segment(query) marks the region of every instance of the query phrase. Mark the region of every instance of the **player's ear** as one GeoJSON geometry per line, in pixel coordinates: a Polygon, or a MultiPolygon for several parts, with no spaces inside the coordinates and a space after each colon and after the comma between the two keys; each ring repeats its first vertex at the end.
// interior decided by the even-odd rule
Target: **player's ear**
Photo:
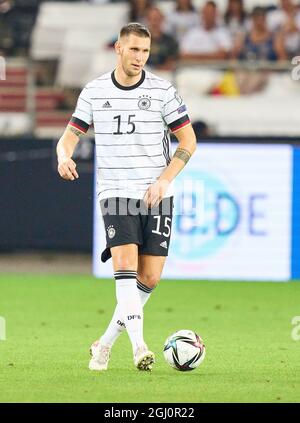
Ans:
{"type": "Polygon", "coordinates": [[[121,54],[121,45],[119,40],[117,41],[116,41],[114,45],[116,53],[119,55],[121,54]]]}

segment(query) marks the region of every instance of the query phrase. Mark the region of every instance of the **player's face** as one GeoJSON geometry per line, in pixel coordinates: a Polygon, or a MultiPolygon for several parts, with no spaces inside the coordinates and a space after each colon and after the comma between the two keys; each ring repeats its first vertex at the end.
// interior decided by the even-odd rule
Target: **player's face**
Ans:
{"type": "Polygon", "coordinates": [[[126,75],[134,77],[140,74],[147,61],[150,53],[150,38],[144,37],[140,37],[134,34],[130,34],[129,36],[123,37],[120,41],[116,43],[116,50],[123,69],[126,75]]]}

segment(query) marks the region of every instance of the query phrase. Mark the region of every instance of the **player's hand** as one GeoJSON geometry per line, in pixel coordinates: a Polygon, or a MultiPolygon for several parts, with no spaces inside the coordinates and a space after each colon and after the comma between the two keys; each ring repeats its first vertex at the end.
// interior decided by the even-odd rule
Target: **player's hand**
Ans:
{"type": "Polygon", "coordinates": [[[79,176],[76,170],[76,163],[70,158],[60,158],[62,159],[58,159],[58,172],[61,177],[66,180],[74,180],[79,178],[79,176]]]}
{"type": "Polygon", "coordinates": [[[157,180],[154,184],[150,185],[150,186],[146,192],[144,198],[144,202],[148,208],[157,207],[163,198],[169,186],[169,181],[165,180],[157,180]]]}

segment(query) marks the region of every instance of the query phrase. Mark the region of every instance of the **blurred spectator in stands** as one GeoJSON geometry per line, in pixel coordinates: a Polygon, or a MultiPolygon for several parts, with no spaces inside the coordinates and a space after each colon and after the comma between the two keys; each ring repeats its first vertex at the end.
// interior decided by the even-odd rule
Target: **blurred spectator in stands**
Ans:
{"type": "Polygon", "coordinates": [[[0,0],[0,55],[7,56],[13,54],[14,46],[13,25],[12,27],[11,18],[13,6],[11,0],[0,0]]]}
{"type": "Polygon", "coordinates": [[[0,0],[0,50],[4,55],[27,56],[30,45],[30,38],[37,14],[38,10],[38,0],[0,0]]]}
{"type": "Polygon", "coordinates": [[[244,4],[243,0],[228,0],[227,7],[224,17],[224,21],[232,36],[236,36],[238,33],[242,33],[246,31],[247,14],[244,8],[244,4]]]}
{"type": "Polygon", "coordinates": [[[198,142],[202,139],[204,139],[213,136],[213,134],[212,127],[211,129],[205,121],[198,120],[200,121],[194,121],[193,124],[193,128],[198,142]]]}
{"type": "Polygon", "coordinates": [[[188,30],[199,25],[199,18],[194,6],[193,5],[192,0],[176,0],[176,5],[175,10],[169,13],[166,18],[166,30],[176,38],[177,42],[180,43],[183,37],[188,30]]]}
{"type": "Polygon", "coordinates": [[[38,60],[40,61],[35,61],[33,65],[33,72],[35,83],[36,85],[40,87],[44,86],[48,87],[49,86],[53,86],[55,82],[55,78],[57,73],[58,62],[55,60],[44,60],[46,61],[38,60]]]}
{"type": "Polygon", "coordinates": [[[200,23],[199,27],[190,29],[183,38],[182,42],[180,46],[181,50],[181,58],[184,60],[222,60],[226,59],[231,48],[231,39],[229,31],[224,27],[218,25],[218,10],[214,1],[207,1],[201,9],[200,23]]]}
{"type": "Polygon", "coordinates": [[[152,67],[158,70],[169,71],[173,70],[176,64],[176,60],[178,57],[178,45],[176,41],[172,36],[165,33],[163,29],[164,27],[164,16],[159,8],[155,7],[151,7],[146,14],[146,24],[151,34],[152,39],[151,42],[151,47],[150,56],[147,62],[148,66],[152,67]]]}
{"type": "Polygon", "coordinates": [[[280,6],[279,8],[268,13],[267,18],[267,22],[268,28],[272,31],[276,31],[282,29],[283,25],[289,21],[293,20],[299,32],[300,30],[300,10],[296,6],[294,0],[280,0],[280,6]]]}
{"type": "MultiPolygon", "coordinates": [[[[255,61],[272,61],[284,58],[284,52],[280,47],[278,41],[278,34],[272,32],[267,28],[266,11],[263,7],[255,7],[251,14],[251,29],[245,34],[237,36],[232,53],[233,57],[240,60],[255,61]]],[[[269,71],[265,70],[246,70],[240,69],[235,72],[236,81],[239,88],[240,94],[245,94],[247,95],[262,91],[267,85],[269,78],[269,71]]]]}
{"type": "Polygon", "coordinates": [[[277,35],[276,40],[276,48],[283,53],[278,57],[282,60],[291,60],[295,56],[300,56],[300,32],[296,24],[295,20],[292,15],[282,26],[277,35]]]}
{"type": "MultiPolygon", "coordinates": [[[[192,122],[194,131],[196,136],[197,142],[200,142],[204,139],[210,138],[216,135],[216,132],[214,126],[202,120],[197,120],[192,122]]],[[[170,136],[172,142],[178,142],[174,134],[171,133],[170,136]]]]}
{"type": "Polygon", "coordinates": [[[233,58],[241,60],[263,60],[272,61],[283,58],[283,52],[278,48],[278,44],[276,40],[277,36],[268,29],[267,25],[265,8],[260,7],[255,7],[251,14],[251,29],[245,34],[241,34],[236,37],[232,53],[233,58]]]}
{"type": "MultiPolygon", "coordinates": [[[[146,25],[146,16],[147,10],[153,6],[153,0],[127,0],[129,8],[125,15],[123,16],[119,26],[122,27],[130,22],[138,22],[146,25]]],[[[107,47],[113,49],[118,37],[116,33],[111,40],[107,43],[107,47]]]]}
{"type": "Polygon", "coordinates": [[[277,31],[278,33],[276,40],[277,44],[277,49],[282,52],[280,59],[288,60],[295,56],[300,55],[300,12],[291,0],[281,0],[281,9],[271,12],[268,21],[270,28],[277,31]]]}
{"type": "Polygon", "coordinates": [[[153,5],[153,0],[129,0],[129,5],[128,22],[137,22],[145,24],[146,22],[146,13],[149,8],[153,5]]]}

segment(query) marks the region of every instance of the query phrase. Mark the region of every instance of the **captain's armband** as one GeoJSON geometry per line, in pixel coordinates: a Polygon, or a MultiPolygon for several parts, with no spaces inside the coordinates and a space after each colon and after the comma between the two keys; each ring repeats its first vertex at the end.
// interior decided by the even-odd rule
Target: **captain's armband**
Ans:
{"type": "Polygon", "coordinates": [[[79,137],[85,135],[88,130],[90,125],[84,121],[73,116],[72,117],[68,125],[68,127],[71,131],[72,132],[79,137]]]}

